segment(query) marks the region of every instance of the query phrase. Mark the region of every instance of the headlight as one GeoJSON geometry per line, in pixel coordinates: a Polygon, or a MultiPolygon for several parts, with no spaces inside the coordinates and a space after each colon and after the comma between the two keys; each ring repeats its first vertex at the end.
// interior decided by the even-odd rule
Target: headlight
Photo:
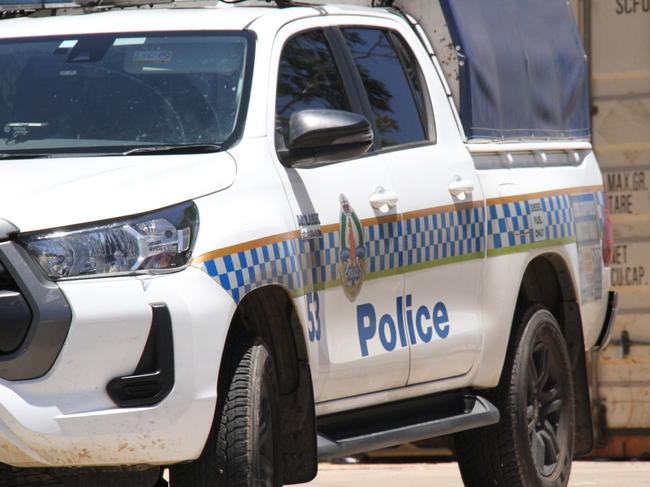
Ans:
{"type": "Polygon", "coordinates": [[[198,229],[198,212],[194,203],[186,203],[152,213],[115,222],[101,223],[89,226],[71,228],[23,236],[19,239],[48,277],[53,279],[163,271],[181,268],[189,263],[193,246],[198,229]]]}

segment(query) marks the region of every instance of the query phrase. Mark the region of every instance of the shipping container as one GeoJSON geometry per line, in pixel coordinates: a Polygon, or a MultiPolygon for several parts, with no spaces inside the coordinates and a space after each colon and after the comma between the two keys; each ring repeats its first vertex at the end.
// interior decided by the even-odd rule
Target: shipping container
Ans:
{"type": "Polygon", "coordinates": [[[579,24],[585,40],[585,47],[591,63],[593,141],[609,194],[609,208],[614,226],[616,244],[612,268],[612,284],[619,293],[619,309],[611,343],[605,350],[592,356],[592,393],[597,444],[595,455],[613,457],[650,456],[650,0],[582,0],[577,6],[579,24]]]}

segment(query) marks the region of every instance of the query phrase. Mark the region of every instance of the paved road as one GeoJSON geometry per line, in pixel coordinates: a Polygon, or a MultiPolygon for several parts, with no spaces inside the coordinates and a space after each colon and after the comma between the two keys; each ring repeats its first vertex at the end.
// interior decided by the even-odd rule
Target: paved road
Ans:
{"type": "MultiPolygon", "coordinates": [[[[451,463],[425,464],[416,463],[406,464],[369,464],[348,466],[325,464],[321,464],[318,478],[307,484],[302,484],[302,487],[457,487],[463,486],[457,464],[451,463]]],[[[650,486],[650,462],[578,462],[574,464],[570,487],[596,486],[601,487],[633,487],[650,486]]]]}

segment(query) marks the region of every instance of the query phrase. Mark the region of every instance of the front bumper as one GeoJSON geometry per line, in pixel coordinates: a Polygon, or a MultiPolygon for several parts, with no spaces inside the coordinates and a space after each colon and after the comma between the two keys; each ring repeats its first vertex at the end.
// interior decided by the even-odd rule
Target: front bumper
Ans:
{"type": "Polygon", "coordinates": [[[216,402],[216,387],[219,367],[229,323],[236,308],[232,298],[201,270],[189,268],[176,273],[157,276],[105,278],[62,282],[59,287],[73,314],[67,336],[51,368],[42,376],[27,380],[0,379],[0,462],[22,467],[43,466],[101,466],[147,464],[168,464],[197,458],[202,450],[212,423],[216,402]],[[118,377],[129,376],[138,370],[151,331],[154,312],[152,306],[163,305],[168,311],[172,327],[174,380],[172,389],[160,403],[145,407],[119,407],[107,391],[107,384],[118,377]]]}

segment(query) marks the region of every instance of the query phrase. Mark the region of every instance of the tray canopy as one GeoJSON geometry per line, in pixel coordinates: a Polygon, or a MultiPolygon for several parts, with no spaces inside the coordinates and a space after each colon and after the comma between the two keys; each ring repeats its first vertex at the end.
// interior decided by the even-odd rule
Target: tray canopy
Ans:
{"type": "Polygon", "coordinates": [[[589,71],[586,57],[570,6],[566,0],[439,0],[457,53],[460,85],[460,114],[468,139],[584,139],[590,137],[589,71]]]}

